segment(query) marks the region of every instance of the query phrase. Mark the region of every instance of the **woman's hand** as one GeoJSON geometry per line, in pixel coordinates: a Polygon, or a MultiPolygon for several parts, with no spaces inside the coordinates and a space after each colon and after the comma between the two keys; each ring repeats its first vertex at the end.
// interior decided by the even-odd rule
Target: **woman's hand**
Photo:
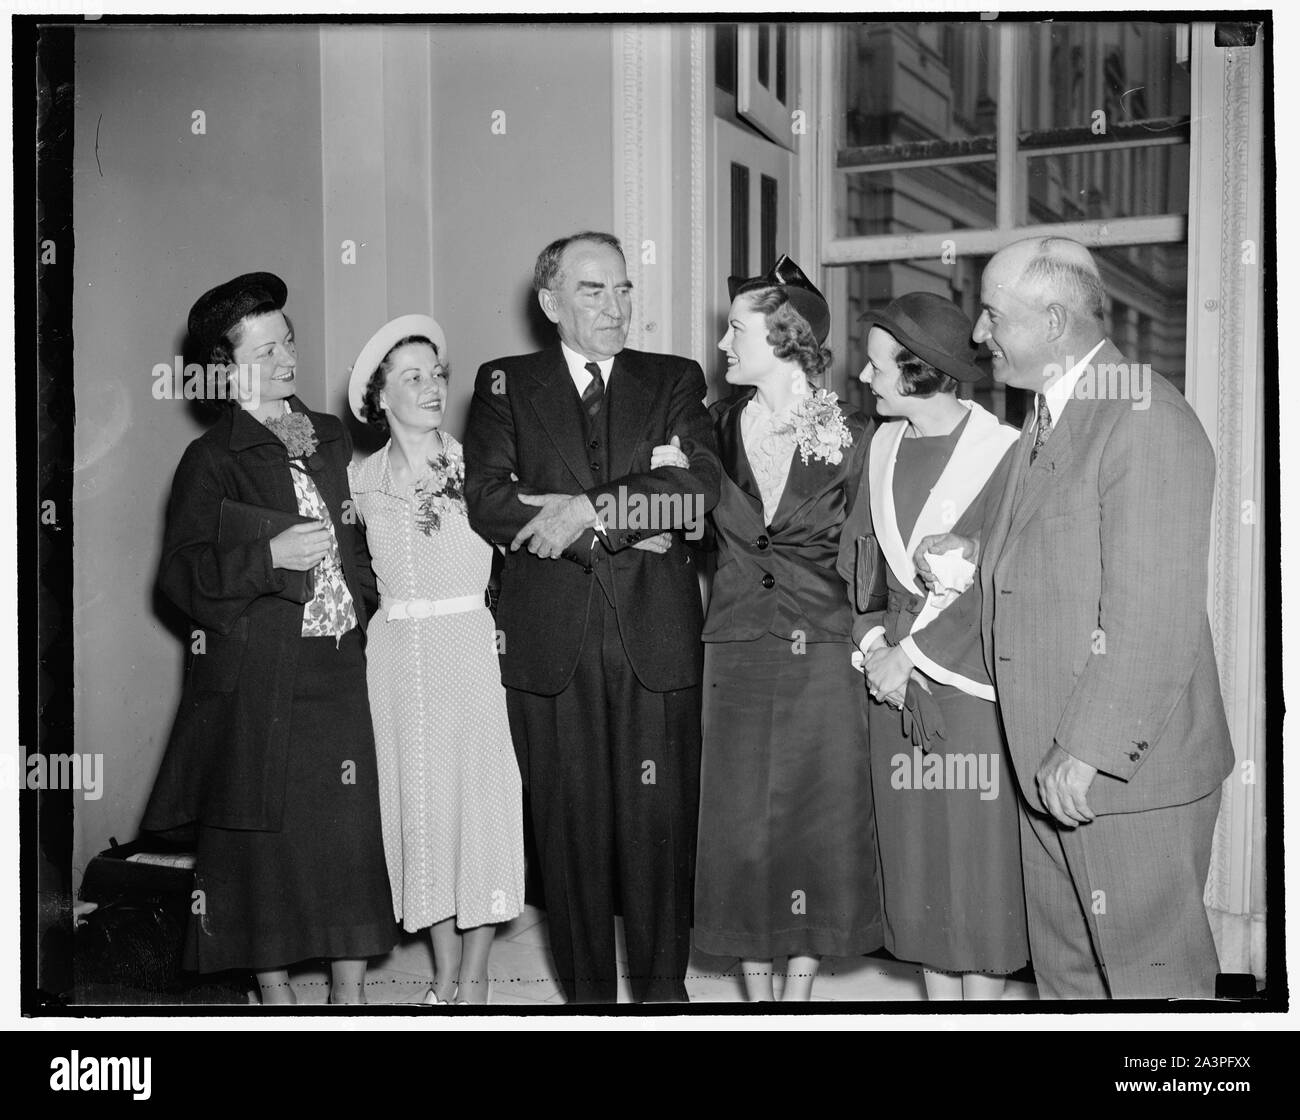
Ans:
{"type": "Polygon", "coordinates": [[[653,447],[650,466],[652,470],[657,468],[669,466],[689,470],[689,460],[685,453],[680,450],[680,442],[678,437],[673,435],[669,444],[653,447]]]}
{"type": "Polygon", "coordinates": [[[906,652],[899,646],[887,646],[872,651],[867,657],[865,669],[869,690],[874,698],[893,707],[902,707],[907,685],[914,667],[906,652]]]}
{"type": "Polygon", "coordinates": [[[331,537],[323,521],[316,520],[311,522],[295,524],[271,539],[270,546],[273,567],[299,571],[309,571],[322,561],[330,551],[331,537]]]}
{"type": "Polygon", "coordinates": [[[971,563],[977,565],[979,560],[981,544],[978,538],[970,538],[951,533],[929,535],[923,538],[913,553],[913,561],[916,567],[918,575],[928,590],[934,590],[938,581],[925,558],[927,552],[938,555],[957,549],[961,550],[961,555],[971,563]]]}

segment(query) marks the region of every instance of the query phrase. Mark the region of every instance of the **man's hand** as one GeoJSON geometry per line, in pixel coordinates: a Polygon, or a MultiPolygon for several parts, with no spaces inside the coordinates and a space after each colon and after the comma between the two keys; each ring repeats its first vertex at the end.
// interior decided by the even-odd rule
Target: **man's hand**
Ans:
{"type": "Polygon", "coordinates": [[[1054,742],[1052,747],[1037,772],[1036,779],[1040,800],[1052,817],[1065,827],[1072,828],[1095,819],[1095,813],[1087,806],[1086,795],[1097,772],[1095,767],[1070,755],[1054,742]]]}
{"type": "Polygon", "coordinates": [[[906,688],[914,666],[907,654],[901,647],[885,645],[874,648],[867,656],[865,667],[869,691],[874,698],[893,707],[901,707],[906,693],[906,688]]]}
{"type": "Polygon", "coordinates": [[[941,554],[960,548],[962,556],[973,564],[978,564],[980,549],[980,543],[978,539],[966,537],[951,533],[929,535],[922,539],[913,554],[913,560],[922,581],[928,589],[934,590],[936,578],[925,559],[925,553],[941,554]]]}
{"type": "Polygon", "coordinates": [[[643,550],[661,554],[666,553],[672,546],[672,535],[669,530],[651,537],[643,540],[632,546],[635,549],[643,550]]]}
{"type": "Polygon", "coordinates": [[[511,542],[510,549],[514,552],[527,543],[528,551],[542,558],[558,558],[587,529],[593,527],[597,519],[596,511],[587,495],[550,494],[519,494],[518,500],[527,505],[542,507],[540,512],[519,531],[511,542]]]}
{"type": "Polygon", "coordinates": [[[685,453],[680,450],[680,440],[675,434],[671,439],[669,444],[656,446],[651,450],[651,470],[666,466],[676,467],[689,470],[690,463],[685,453]]]}

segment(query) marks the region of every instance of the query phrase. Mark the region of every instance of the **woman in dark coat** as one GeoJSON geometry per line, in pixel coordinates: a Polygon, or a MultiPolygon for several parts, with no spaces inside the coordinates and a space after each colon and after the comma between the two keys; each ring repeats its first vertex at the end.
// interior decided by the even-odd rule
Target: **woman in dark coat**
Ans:
{"type": "MultiPolygon", "coordinates": [[[[694,944],[710,954],[740,958],[746,994],[752,1000],[774,999],[774,961],[786,959],[782,1000],[809,1000],[822,956],[859,956],[882,945],[864,689],[850,661],[852,613],[836,565],[841,528],[857,497],[871,431],[869,419],[816,387],[831,358],[822,346],[830,323],[826,302],[792,262],[783,257],[768,276],[734,285],[727,333],[718,345],[728,358],[727,381],[749,391],[712,406],[724,472],[720,501],[709,516],[719,554],[704,629],[705,655],[701,789],[694,923],[694,944]]],[[[670,448],[655,448],[652,465],[685,465],[670,448]]]]}
{"type": "Polygon", "coordinates": [[[181,706],[142,826],[161,832],[197,825],[196,900],[185,952],[185,966],[205,972],[244,967],[256,972],[263,1003],[294,1003],[286,966],[312,957],[331,960],[331,1002],[363,1002],[366,958],[391,949],[396,934],[380,831],[374,746],[367,700],[363,628],[375,599],[374,578],[346,483],[351,443],[337,418],[307,410],[293,394],[297,361],[291,325],[283,313],[286,286],[272,274],[254,272],[204,293],[189,314],[190,337],[208,364],[210,391],[228,401],[218,422],[189,446],[174,476],[158,585],[194,624],[181,706]],[[308,519],[257,539],[219,537],[225,499],[308,519]],[[301,572],[313,573],[306,603],[283,595],[301,572]]]}

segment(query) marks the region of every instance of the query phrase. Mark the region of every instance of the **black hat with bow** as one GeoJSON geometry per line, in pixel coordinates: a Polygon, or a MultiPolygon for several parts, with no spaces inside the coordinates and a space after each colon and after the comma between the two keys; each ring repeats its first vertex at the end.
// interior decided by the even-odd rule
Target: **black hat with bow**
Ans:
{"type": "Polygon", "coordinates": [[[824,343],[829,333],[830,315],[828,304],[822,294],[788,256],[783,254],[766,275],[752,278],[730,277],[728,281],[729,298],[733,300],[740,294],[772,287],[780,288],[800,315],[808,322],[819,345],[824,343]]]}

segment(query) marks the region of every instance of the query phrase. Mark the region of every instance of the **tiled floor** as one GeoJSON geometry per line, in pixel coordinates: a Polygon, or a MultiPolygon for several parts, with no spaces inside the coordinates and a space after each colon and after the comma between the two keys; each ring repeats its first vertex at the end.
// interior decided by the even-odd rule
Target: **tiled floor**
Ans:
{"type": "MultiPolygon", "coordinates": [[[[564,999],[556,982],[547,943],[545,913],[529,906],[521,916],[499,930],[491,956],[491,1006],[520,1008],[563,1004],[564,999]]],[[[814,989],[814,1001],[839,1002],[924,1001],[925,995],[919,966],[866,957],[824,959],[814,989]]],[[[373,961],[367,975],[367,999],[372,1004],[420,1004],[434,972],[428,935],[405,935],[397,948],[386,957],[373,961]]],[[[692,1004],[744,1003],[737,959],[712,957],[694,952],[686,983],[692,1004]]],[[[324,967],[295,970],[291,978],[300,1004],[325,1003],[328,995],[328,974],[324,967]]],[[[1033,1000],[1038,997],[1034,985],[1012,980],[1004,998],[1011,1000],[1033,1000]]],[[[626,959],[620,924],[617,930],[617,953],[620,960],[626,959]]],[[[620,1002],[631,1002],[626,982],[620,980],[620,1002]]]]}

